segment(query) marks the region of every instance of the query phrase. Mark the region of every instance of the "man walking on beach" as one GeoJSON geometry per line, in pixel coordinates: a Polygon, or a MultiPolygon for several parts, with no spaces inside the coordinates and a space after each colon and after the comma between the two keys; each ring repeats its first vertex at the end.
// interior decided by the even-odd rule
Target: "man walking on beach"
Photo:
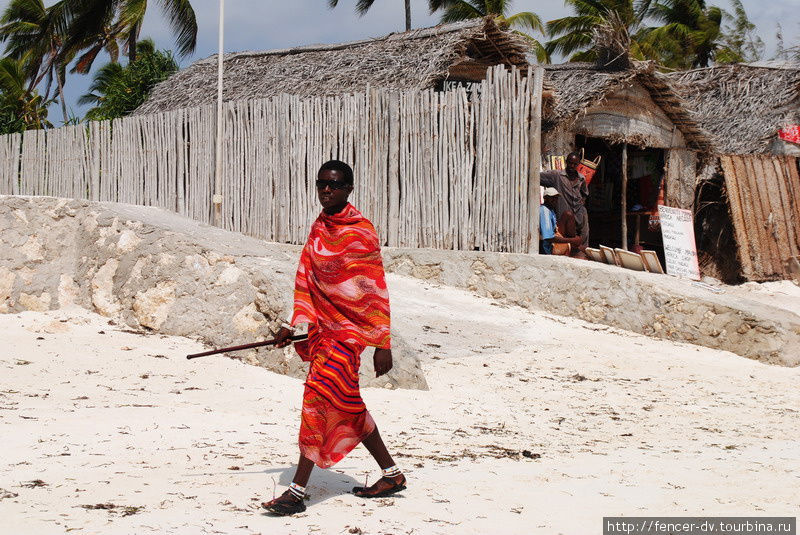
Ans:
{"type": "Polygon", "coordinates": [[[312,362],[305,382],[299,438],[300,457],[295,475],[289,489],[279,497],[261,505],[271,512],[280,515],[289,515],[304,511],[305,488],[314,465],[324,468],[332,466],[362,442],[382,469],[383,477],[369,487],[357,487],[352,490],[359,497],[373,498],[391,495],[406,488],[406,480],[384,445],[378,430],[361,397],[359,387],[360,354],[368,346],[376,347],[373,359],[377,377],[392,369],[389,302],[378,237],[372,223],[347,201],[353,189],[353,172],[348,164],[335,160],[324,163],[318,172],[316,184],[322,211],[312,226],[298,266],[295,285],[294,310],[290,325],[285,323],[276,336],[278,348],[288,346],[295,325],[308,324],[308,339],[294,345],[302,360],[312,362]]]}

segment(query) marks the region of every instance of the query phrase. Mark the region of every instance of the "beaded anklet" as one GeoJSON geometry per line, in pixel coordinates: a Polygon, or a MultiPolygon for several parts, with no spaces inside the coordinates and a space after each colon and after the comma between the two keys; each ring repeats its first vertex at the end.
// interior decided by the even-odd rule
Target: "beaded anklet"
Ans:
{"type": "Polygon", "coordinates": [[[293,482],[289,485],[289,491],[297,498],[301,500],[305,499],[306,493],[306,487],[297,484],[293,482]]]}
{"type": "Polygon", "coordinates": [[[382,469],[382,473],[383,477],[393,478],[401,474],[402,473],[400,469],[395,465],[385,469],[382,469]]]}

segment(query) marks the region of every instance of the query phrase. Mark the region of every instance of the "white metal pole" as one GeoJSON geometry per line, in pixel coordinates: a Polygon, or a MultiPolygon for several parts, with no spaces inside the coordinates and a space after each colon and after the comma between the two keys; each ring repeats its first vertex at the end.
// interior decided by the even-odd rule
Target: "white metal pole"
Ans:
{"type": "Polygon", "coordinates": [[[224,28],[224,0],[219,0],[219,32],[218,55],[218,73],[217,96],[217,123],[215,168],[214,193],[213,197],[214,215],[214,224],[220,228],[222,225],[222,218],[221,211],[222,197],[221,184],[222,180],[223,158],[222,144],[223,136],[223,100],[223,72],[224,28]]]}

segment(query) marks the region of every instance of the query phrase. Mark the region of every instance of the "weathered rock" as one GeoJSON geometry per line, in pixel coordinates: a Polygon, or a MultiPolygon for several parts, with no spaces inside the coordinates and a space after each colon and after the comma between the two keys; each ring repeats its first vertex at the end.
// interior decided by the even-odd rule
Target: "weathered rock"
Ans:
{"type": "Polygon", "coordinates": [[[14,302],[10,302],[12,291],[16,277],[15,273],[11,271],[5,266],[0,266],[0,313],[7,313],[14,302]]]}
{"type": "Polygon", "coordinates": [[[28,294],[24,292],[19,293],[18,304],[23,310],[38,311],[45,311],[50,310],[50,306],[52,299],[49,293],[45,292],[38,296],[28,294]]]}
{"type": "Polygon", "coordinates": [[[58,304],[61,309],[77,303],[80,297],[80,289],[77,285],[72,277],[68,274],[61,274],[59,279],[58,294],[58,304]]]}
{"type": "MultiPolygon", "coordinates": [[[[288,315],[300,247],[271,244],[204,225],[158,209],[115,204],[47,198],[0,197],[0,282],[0,312],[43,310],[77,304],[122,321],[134,328],[144,328],[164,333],[199,338],[218,348],[269,339],[288,315]]],[[[361,382],[366,386],[427,388],[416,354],[395,335],[395,368],[385,377],[374,379],[370,351],[365,351],[361,382]]],[[[261,350],[234,354],[249,362],[300,378],[305,377],[307,367],[292,350],[261,350]]]]}
{"type": "Polygon", "coordinates": [[[175,301],[175,282],[167,280],[159,282],[156,286],[143,292],[138,292],[134,298],[133,305],[133,310],[139,324],[144,327],[158,331],[168,316],[171,307],[175,301]]]}
{"type": "Polygon", "coordinates": [[[100,314],[108,316],[115,316],[122,308],[116,299],[114,291],[114,276],[119,265],[119,261],[114,258],[109,258],[106,262],[96,273],[91,281],[92,303],[100,314]]]}
{"type": "MultiPolygon", "coordinates": [[[[72,302],[124,320],[127,324],[166,333],[200,338],[219,348],[268,338],[288,315],[300,246],[267,243],[202,224],[155,208],[43,198],[0,197],[0,312],[17,312],[29,307],[60,306],[72,302]]],[[[785,310],[732,295],[712,294],[687,282],[667,276],[635,272],[601,264],[551,256],[385,248],[383,254],[387,270],[461,288],[508,303],[574,317],[661,338],[678,340],[725,350],[770,363],[794,366],[800,364],[800,317],[785,310]]],[[[395,367],[387,378],[375,379],[371,371],[371,352],[363,353],[362,379],[364,385],[422,387],[426,384],[414,352],[405,348],[401,336],[394,335],[395,367]]],[[[263,349],[247,357],[281,373],[302,377],[306,366],[291,352],[263,349]]]]}

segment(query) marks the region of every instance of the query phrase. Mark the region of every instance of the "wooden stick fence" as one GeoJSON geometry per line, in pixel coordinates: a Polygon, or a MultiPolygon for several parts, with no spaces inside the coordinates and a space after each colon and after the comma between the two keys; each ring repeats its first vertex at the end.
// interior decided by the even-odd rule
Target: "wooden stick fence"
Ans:
{"type": "MultiPolygon", "coordinates": [[[[360,94],[325,97],[279,96],[267,99],[226,103],[224,109],[222,212],[224,228],[275,242],[304,243],[310,223],[319,212],[314,182],[320,163],[334,157],[351,163],[357,176],[352,201],[375,224],[384,243],[392,246],[521,252],[528,250],[530,208],[528,186],[532,79],[498,67],[489,70],[485,81],[469,95],[464,90],[399,92],[370,88],[360,94]]],[[[0,194],[53,196],[157,206],[211,224],[216,124],[213,105],[176,111],[0,137],[0,194]]]]}

